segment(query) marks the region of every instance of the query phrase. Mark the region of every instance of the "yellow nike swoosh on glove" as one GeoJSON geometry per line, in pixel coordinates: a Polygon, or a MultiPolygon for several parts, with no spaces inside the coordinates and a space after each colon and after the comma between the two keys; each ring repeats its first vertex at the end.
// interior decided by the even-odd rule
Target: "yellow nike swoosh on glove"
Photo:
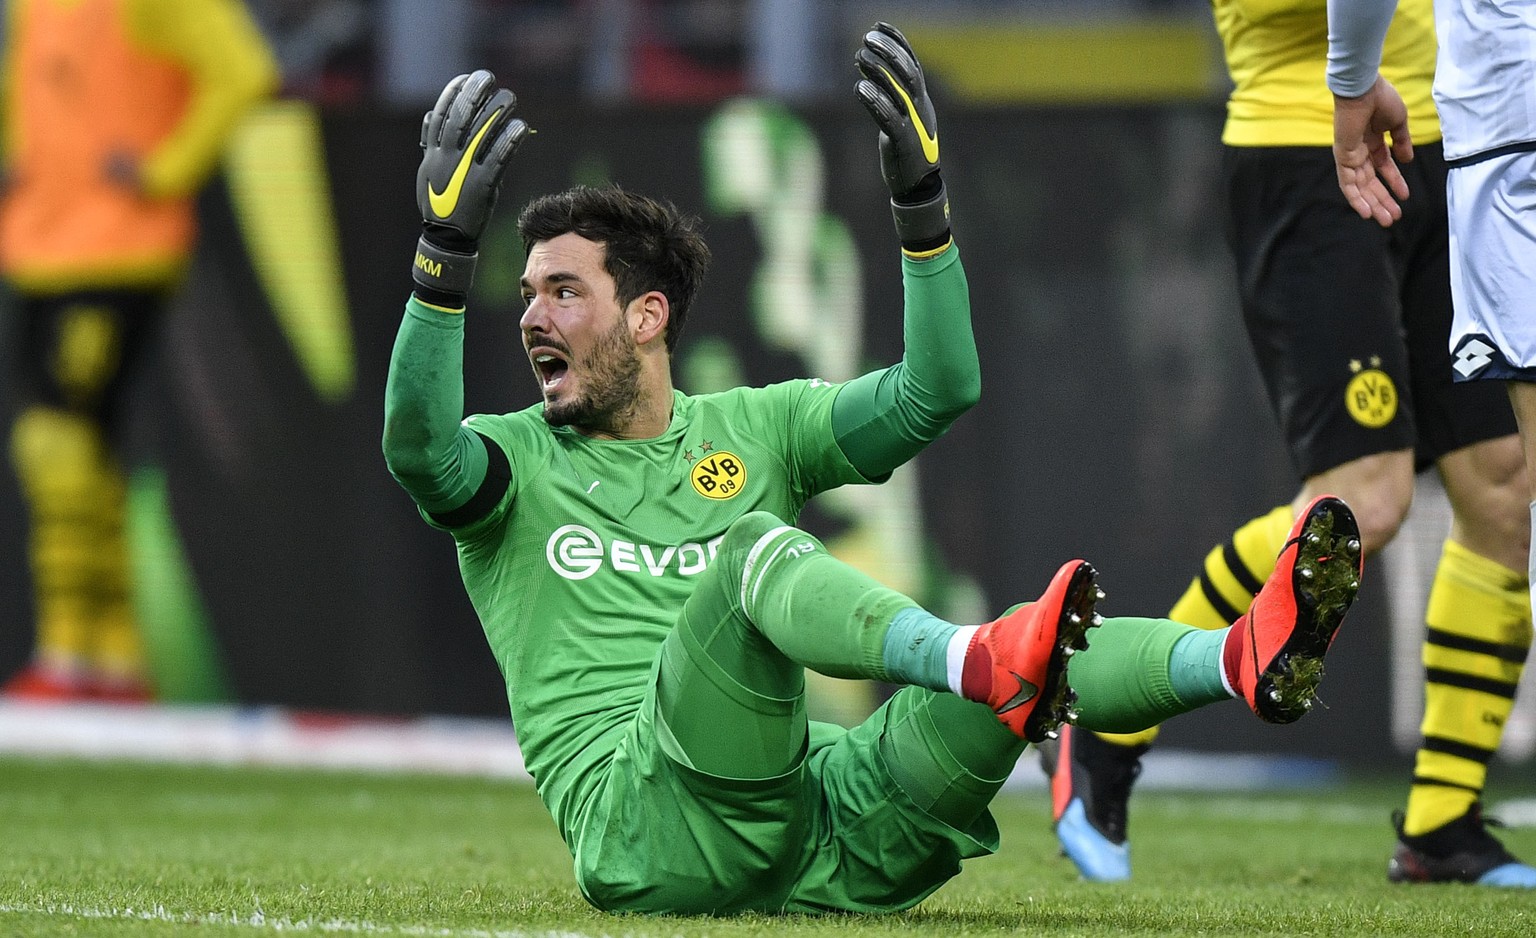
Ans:
{"type": "Polygon", "coordinates": [[[447,219],[456,208],[463,184],[469,170],[470,165],[483,138],[494,122],[501,109],[498,108],[475,135],[459,161],[443,192],[436,191],[429,181],[428,188],[429,204],[434,213],[440,218],[447,219]]]}
{"type": "Polygon", "coordinates": [[[913,102],[900,83],[882,66],[882,71],[890,81],[891,85],[901,97],[909,116],[917,131],[925,158],[931,164],[936,164],[939,159],[939,141],[936,133],[930,134],[917,111],[913,102]]]}

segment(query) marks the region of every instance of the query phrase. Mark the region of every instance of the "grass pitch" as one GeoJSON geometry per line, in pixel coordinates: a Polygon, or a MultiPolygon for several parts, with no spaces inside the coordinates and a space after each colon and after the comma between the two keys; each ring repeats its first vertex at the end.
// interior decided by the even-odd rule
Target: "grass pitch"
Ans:
{"type": "MultiPolygon", "coordinates": [[[[686,918],[612,916],[592,911],[573,888],[568,853],[527,784],[476,779],[0,759],[0,936],[259,936],[277,934],[534,938],[732,936],[875,938],[879,936],[1064,935],[1281,935],[1528,936],[1536,933],[1536,896],[1459,886],[1405,887],[1386,884],[1383,871],[1392,840],[1386,817],[1403,796],[1403,782],[1359,783],[1313,791],[1277,793],[1137,793],[1133,814],[1136,878],[1131,884],[1085,885],[1055,850],[1045,793],[1004,794],[995,808],[1005,841],[999,855],[977,861],[916,910],[893,916],[686,918]]],[[[1536,859],[1536,830],[1502,833],[1517,855],[1536,859]]],[[[1499,795],[1532,794],[1529,780],[1523,792],[1499,779],[1499,795]]]]}

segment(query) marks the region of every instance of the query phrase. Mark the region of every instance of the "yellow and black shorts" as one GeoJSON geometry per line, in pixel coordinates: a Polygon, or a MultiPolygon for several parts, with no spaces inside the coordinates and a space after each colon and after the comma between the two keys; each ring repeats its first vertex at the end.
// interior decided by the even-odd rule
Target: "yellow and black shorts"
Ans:
{"type": "Polygon", "coordinates": [[[19,320],[13,332],[18,338],[14,361],[20,399],[26,404],[51,407],[76,413],[99,422],[109,433],[116,429],[124,389],[145,364],[154,331],[158,328],[165,300],[163,292],[137,290],[99,290],[55,295],[20,297],[16,309],[19,320]]]}
{"type": "Polygon", "coordinates": [[[1448,342],[1452,315],[1445,194],[1446,168],[1439,143],[1416,146],[1416,160],[1402,168],[1411,190],[1402,219],[1387,230],[1354,214],[1339,192],[1333,156],[1328,147],[1228,147],[1225,156],[1226,231],[1235,259],[1244,318],[1267,391],[1299,476],[1306,478],[1360,457],[1412,447],[1419,469],[1464,446],[1517,432],[1505,391],[1494,382],[1453,384],[1448,342]]]}

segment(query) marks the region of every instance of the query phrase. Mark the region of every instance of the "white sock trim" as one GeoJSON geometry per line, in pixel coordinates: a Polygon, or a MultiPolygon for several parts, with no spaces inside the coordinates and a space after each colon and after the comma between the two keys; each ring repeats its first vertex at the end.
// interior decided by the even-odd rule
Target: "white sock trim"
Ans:
{"type": "Polygon", "coordinates": [[[946,651],[946,679],[951,692],[962,697],[962,679],[966,653],[973,638],[980,626],[958,626],[956,631],[949,641],[946,651]]]}
{"type": "Polygon", "coordinates": [[[1235,688],[1227,672],[1225,648],[1226,642],[1230,640],[1231,630],[1237,626],[1232,625],[1227,627],[1223,640],[1218,660],[1218,669],[1222,685],[1228,694],[1233,698],[1242,698],[1241,692],[1235,688]]]}
{"type": "Polygon", "coordinates": [[[742,606],[751,620],[754,616],[752,609],[761,580],[761,573],[788,545],[788,540],[765,559],[761,556],[773,540],[787,532],[796,530],[789,525],[781,525],[771,530],[758,539],[750,550],[744,566],[740,594],[742,606]]]}

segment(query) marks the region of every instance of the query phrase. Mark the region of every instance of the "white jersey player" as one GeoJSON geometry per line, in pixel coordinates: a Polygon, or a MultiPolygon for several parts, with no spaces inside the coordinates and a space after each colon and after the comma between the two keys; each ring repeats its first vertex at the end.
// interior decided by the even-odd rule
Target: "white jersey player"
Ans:
{"type": "MultiPolygon", "coordinates": [[[[1528,0],[1434,0],[1438,51],[1434,93],[1444,139],[1453,318],[1449,340],[1456,380],[1505,379],[1519,421],[1532,500],[1532,526],[1536,524],[1536,430],[1536,5],[1528,0]]],[[[1335,155],[1341,189],[1357,212],[1386,226],[1402,215],[1398,202],[1409,194],[1394,160],[1412,159],[1406,109],[1395,89],[1378,75],[1384,37],[1397,0],[1329,0],[1329,86],[1335,96],[1335,155]]],[[[1431,832],[1434,836],[1402,837],[1389,876],[1412,881],[1460,880],[1521,888],[1536,888],[1536,869],[1515,862],[1473,817],[1462,829],[1431,832]]]]}

